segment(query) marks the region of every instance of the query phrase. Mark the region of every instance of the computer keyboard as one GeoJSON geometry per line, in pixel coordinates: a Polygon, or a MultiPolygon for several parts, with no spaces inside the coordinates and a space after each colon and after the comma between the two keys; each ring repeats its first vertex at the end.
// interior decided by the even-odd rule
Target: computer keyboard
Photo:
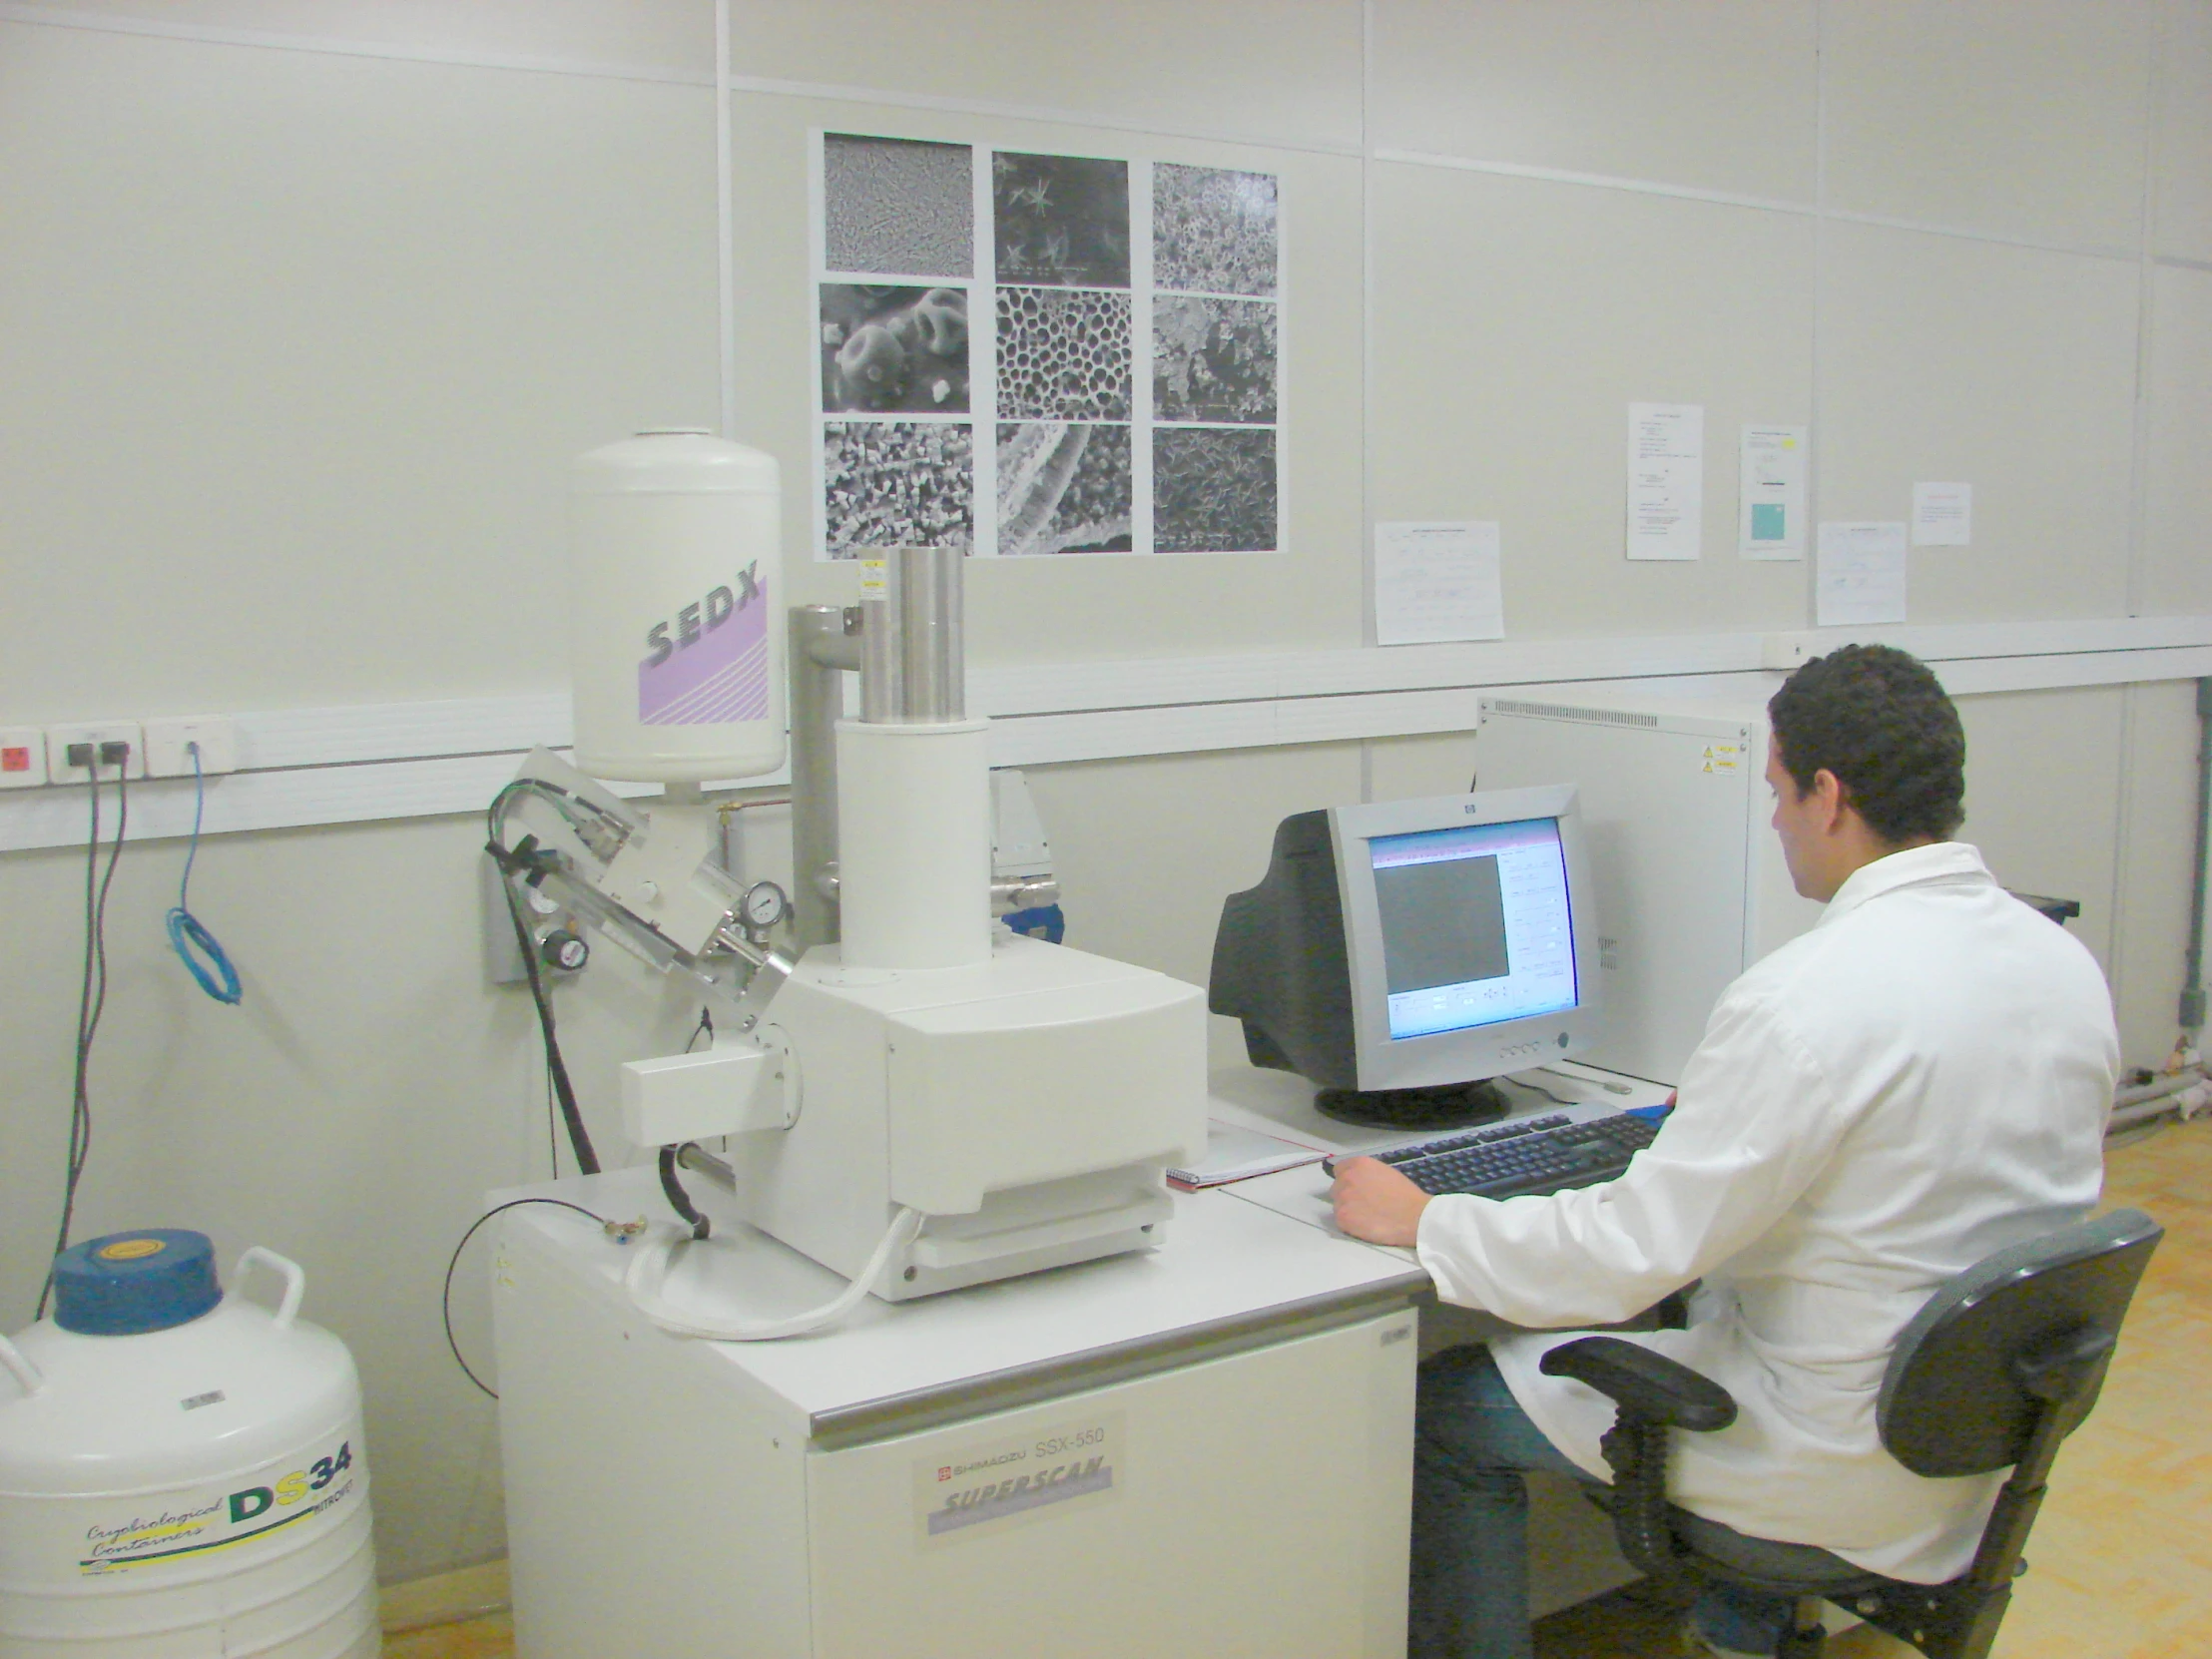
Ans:
{"type": "Polygon", "coordinates": [[[1655,1139],[1660,1124],[1643,1116],[1624,1113],[1578,1122],[1558,1113],[1522,1119],[1400,1146],[1374,1156],[1397,1169],[1430,1195],[1467,1193],[1497,1199],[1530,1194],[1544,1194],[1600,1183],[1623,1173],[1634,1154],[1655,1139]]]}

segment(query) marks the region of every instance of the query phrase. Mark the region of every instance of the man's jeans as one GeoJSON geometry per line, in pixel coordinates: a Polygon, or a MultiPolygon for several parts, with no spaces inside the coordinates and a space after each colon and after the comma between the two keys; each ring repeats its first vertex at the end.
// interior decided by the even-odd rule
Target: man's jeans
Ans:
{"type": "MultiPolygon", "coordinates": [[[[1525,1471],[1542,1470],[1590,1479],[1551,1443],[1517,1404],[1485,1347],[1468,1347],[1441,1352],[1420,1367],[1417,1399],[1409,1637],[1411,1659],[1529,1659],[1532,1651],[1528,1612],[1525,1471]]],[[[1700,1595],[1693,1617],[1707,1640],[1734,1652],[1771,1654],[1791,1614],[1791,1600],[1709,1588],[1700,1595]]]]}

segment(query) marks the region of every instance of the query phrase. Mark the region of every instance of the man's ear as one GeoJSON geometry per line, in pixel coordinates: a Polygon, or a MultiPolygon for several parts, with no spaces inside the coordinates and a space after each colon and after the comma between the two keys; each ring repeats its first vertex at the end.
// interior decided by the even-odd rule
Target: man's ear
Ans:
{"type": "Polygon", "coordinates": [[[1824,829],[1833,832],[1842,827],[1845,813],[1850,810],[1849,795],[1839,778],[1826,768],[1816,772],[1812,794],[1818,799],[1824,829]]]}

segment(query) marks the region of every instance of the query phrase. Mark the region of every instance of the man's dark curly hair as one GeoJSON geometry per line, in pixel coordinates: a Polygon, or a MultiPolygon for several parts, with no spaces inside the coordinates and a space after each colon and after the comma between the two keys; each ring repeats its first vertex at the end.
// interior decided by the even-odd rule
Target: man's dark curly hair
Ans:
{"type": "Polygon", "coordinates": [[[1781,760],[1802,795],[1812,790],[1817,772],[1830,771],[1844,787],[1848,801],[1875,833],[1894,844],[1923,836],[1947,840],[1962,824],[1964,737],[1957,711],[1932,672],[1909,653],[1881,645],[1848,645],[1802,664],[1770,701],[1768,709],[1781,760]]]}

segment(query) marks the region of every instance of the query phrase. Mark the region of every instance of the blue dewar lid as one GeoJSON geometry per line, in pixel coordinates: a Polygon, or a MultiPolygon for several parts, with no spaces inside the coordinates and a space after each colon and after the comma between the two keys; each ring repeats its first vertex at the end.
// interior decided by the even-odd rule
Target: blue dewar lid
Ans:
{"type": "Polygon", "coordinates": [[[210,1238],[198,1232],[174,1229],[148,1229],[109,1235],[76,1245],[57,1257],[54,1265],[55,1321],[65,1330],[90,1336],[127,1336],[161,1331],[188,1323],[214,1309],[222,1299],[210,1238]]]}

